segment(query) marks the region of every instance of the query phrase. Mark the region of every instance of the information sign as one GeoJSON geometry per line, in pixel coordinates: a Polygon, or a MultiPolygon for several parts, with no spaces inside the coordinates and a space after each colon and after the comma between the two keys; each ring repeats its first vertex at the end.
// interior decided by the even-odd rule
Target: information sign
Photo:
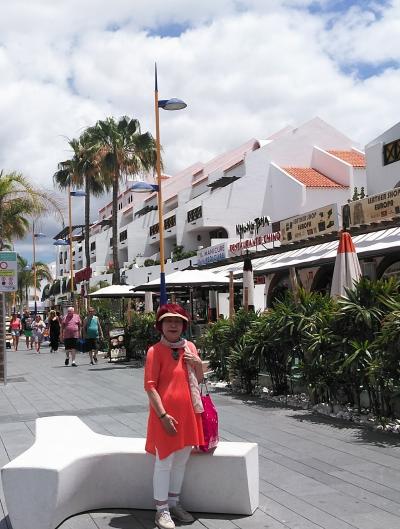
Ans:
{"type": "Polygon", "coordinates": [[[12,252],[0,251],[0,292],[15,292],[18,290],[17,271],[17,252],[12,252]]]}
{"type": "Polygon", "coordinates": [[[121,360],[126,358],[125,336],[125,332],[123,328],[116,328],[109,331],[110,353],[110,361],[117,360],[121,360]]]}

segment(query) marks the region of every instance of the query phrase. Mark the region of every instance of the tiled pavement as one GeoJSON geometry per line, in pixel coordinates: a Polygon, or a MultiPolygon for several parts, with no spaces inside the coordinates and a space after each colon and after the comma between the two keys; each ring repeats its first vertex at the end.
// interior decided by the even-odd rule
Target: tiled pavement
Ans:
{"type": "MultiPolygon", "coordinates": [[[[245,398],[236,397],[224,391],[213,392],[220,416],[220,432],[223,440],[247,440],[259,443],[260,459],[260,508],[250,517],[200,514],[191,528],[228,529],[382,529],[400,529],[400,436],[375,433],[351,424],[318,417],[305,411],[287,409],[245,398]]],[[[78,355],[78,368],[65,367],[63,351],[53,354],[45,347],[40,355],[24,350],[8,353],[8,384],[0,387],[0,464],[4,464],[29,447],[34,439],[35,419],[41,416],[63,414],[76,414],[95,431],[109,435],[141,437],[145,435],[147,403],[142,387],[143,370],[129,365],[111,365],[102,358],[97,366],[90,366],[86,355],[78,355]]],[[[119,510],[78,515],[64,522],[59,529],[153,529],[154,525],[153,511],[119,510]]],[[[11,529],[2,492],[0,498],[3,514],[0,518],[0,529],[11,529]]],[[[236,479],[228,474],[226,479],[236,479]]]]}

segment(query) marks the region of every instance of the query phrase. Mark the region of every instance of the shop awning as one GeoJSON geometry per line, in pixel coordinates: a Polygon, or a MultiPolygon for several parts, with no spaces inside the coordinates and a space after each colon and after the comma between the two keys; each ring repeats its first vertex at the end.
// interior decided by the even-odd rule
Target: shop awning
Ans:
{"type": "MultiPolygon", "coordinates": [[[[289,250],[259,258],[252,259],[253,272],[258,275],[265,273],[282,270],[295,266],[312,266],[329,263],[334,263],[340,238],[336,240],[316,245],[300,248],[293,250],[289,250]]],[[[385,230],[381,230],[360,235],[354,236],[353,239],[358,255],[362,257],[366,257],[378,255],[392,251],[400,251],[400,227],[393,227],[385,230]]],[[[243,268],[243,261],[222,265],[211,270],[216,273],[223,273],[228,274],[231,270],[236,277],[241,275],[243,268]]]]}
{"type": "MultiPolygon", "coordinates": [[[[252,260],[254,272],[258,274],[265,272],[276,271],[296,266],[309,266],[318,265],[326,263],[333,263],[336,257],[339,239],[334,241],[280,253],[252,260]]],[[[382,252],[400,250],[400,227],[389,228],[389,229],[372,232],[365,234],[354,236],[353,239],[358,255],[364,257],[382,254],[382,252]]],[[[240,272],[236,271],[235,275],[240,272]]]]}

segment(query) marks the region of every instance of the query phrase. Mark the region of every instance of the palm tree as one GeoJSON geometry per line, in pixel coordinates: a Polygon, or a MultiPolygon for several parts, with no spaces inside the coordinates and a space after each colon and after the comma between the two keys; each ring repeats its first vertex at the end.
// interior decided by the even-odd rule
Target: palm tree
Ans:
{"type": "Polygon", "coordinates": [[[58,218],[63,221],[62,213],[60,203],[57,197],[33,186],[26,177],[21,174],[16,172],[6,173],[0,170],[0,250],[6,246],[14,238],[21,239],[26,235],[30,228],[29,217],[37,217],[49,213],[55,213],[58,218]]]}
{"type": "MultiPolygon", "coordinates": [[[[30,288],[34,288],[34,270],[36,267],[36,276],[38,281],[46,279],[50,284],[53,280],[50,269],[45,263],[38,261],[32,264],[32,267],[28,267],[28,261],[21,256],[17,254],[18,278],[18,291],[17,293],[22,313],[22,305],[24,304],[28,307],[29,297],[28,292],[30,288]]],[[[34,296],[36,296],[36,292],[34,292],[34,296]]]]}
{"type": "Polygon", "coordinates": [[[80,188],[84,187],[85,193],[85,250],[86,268],[90,267],[89,231],[90,229],[90,196],[93,195],[97,197],[109,190],[107,183],[102,182],[100,173],[93,157],[93,151],[90,147],[89,140],[89,134],[85,132],[77,139],[73,139],[68,142],[73,152],[72,158],[59,163],[57,172],[53,176],[53,182],[61,189],[65,189],[70,186],[74,186],[80,188]]]}
{"type": "Polygon", "coordinates": [[[87,131],[90,136],[90,140],[96,152],[96,156],[104,179],[112,185],[112,220],[113,284],[120,284],[120,269],[118,253],[118,227],[117,220],[119,184],[123,177],[148,173],[156,168],[156,144],[152,135],[148,132],[142,134],[138,120],[124,116],[117,121],[112,117],[98,121],[94,127],[90,127],[87,131]]]}

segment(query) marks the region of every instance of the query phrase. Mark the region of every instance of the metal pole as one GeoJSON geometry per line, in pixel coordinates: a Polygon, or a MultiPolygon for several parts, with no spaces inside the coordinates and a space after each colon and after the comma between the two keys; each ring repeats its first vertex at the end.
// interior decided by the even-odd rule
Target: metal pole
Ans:
{"type": "Polygon", "coordinates": [[[233,273],[234,272],[230,271],[229,276],[229,317],[231,320],[234,316],[234,280],[233,273]]]}
{"type": "Polygon", "coordinates": [[[69,220],[69,237],[70,259],[70,286],[71,304],[74,304],[74,277],[73,273],[74,269],[73,260],[73,256],[72,223],[72,218],[71,187],[69,184],[68,189],[68,198],[69,220]]]}
{"type": "Polygon", "coordinates": [[[0,294],[0,382],[6,383],[6,344],[5,337],[6,333],[5,324],[5,295],[2,291],[0,294]]]}
{"type": "Polygon", "coordinates": [[[36,316],[37,312],[37,308],[36,293],[37,284],[36,265],[36,261],[35,240],[35,224],[33,220],[32,225],[32,231],[33,251],[33,263],[32,263],[34,278],[34,313],[36,316]]]}
{"type": "Polygon", "coordinates": [[[160,136],[159,117],[158,94],[157,65],[155,63],[155,108],[156,130],[156,166],[158,190],[158,211],[159,227],[160,249],[160,306],[161,306],[167,303],[167,297],[165,280],[164,249],[164,235],[163,212],[162,187],[161,168],[160,136]]]}

